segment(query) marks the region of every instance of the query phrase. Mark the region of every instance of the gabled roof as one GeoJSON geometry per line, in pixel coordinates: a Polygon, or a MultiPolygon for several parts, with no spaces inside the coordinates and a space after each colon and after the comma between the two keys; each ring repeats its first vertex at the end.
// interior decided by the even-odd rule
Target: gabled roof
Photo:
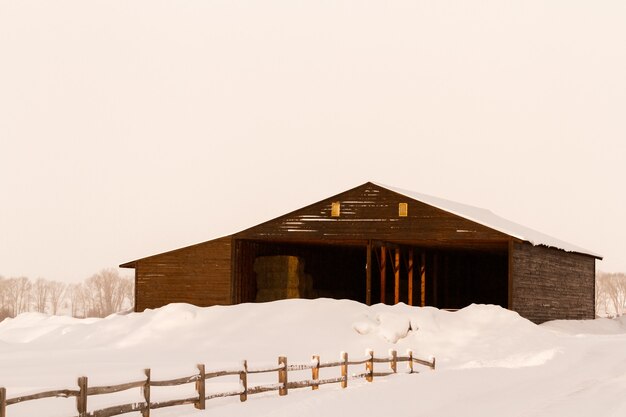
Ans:
{"type": "Polygon", "coordinates": [[[440,198],[377,183],[372,183],[377,186],[394,192],[464,218],[498,231],[520,240],[526,241],[536,246],[542,246],[558,248],[568,252],[573,252],[590,255],[599,259],[603,259],[601,255],[553,237],[503,218],[486,209],[463,204],[440,198]]]}
{"type": "MultiPolygon", "coordinates": [[[[359,187],[370,184],[439,209],[523,241],[528,242],[536,246],[543,246],[550,247],[591,256],[602,260],[601,255],[545,234],[503,218],[488,210],[432,196],[385,185],[380,183],[368,182],[359,187]]],[[[214,240],[207,241],[155,255],[142,258],[122,264],[120,267],[134,268],[137,261],[203,244],[214,240]]],[[[278,219],[289,215],[303,209],[299,209],[294,212],[281,216],[278,219]]]]}

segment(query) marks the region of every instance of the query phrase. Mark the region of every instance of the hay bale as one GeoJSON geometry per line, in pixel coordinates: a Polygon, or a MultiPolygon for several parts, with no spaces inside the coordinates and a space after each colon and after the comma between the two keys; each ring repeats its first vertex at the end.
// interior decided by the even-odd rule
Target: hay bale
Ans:
{"type": "Polygon", "coordinates": [[[312,278],[304,273],[304,260],[298,256],[282,256],[269,256],[259,257],[255,260],[254,267],[257,279],[257,289],[256,302],[263,302],[291,298],[305,298],[308,294],[312,292],[312,278]]]}

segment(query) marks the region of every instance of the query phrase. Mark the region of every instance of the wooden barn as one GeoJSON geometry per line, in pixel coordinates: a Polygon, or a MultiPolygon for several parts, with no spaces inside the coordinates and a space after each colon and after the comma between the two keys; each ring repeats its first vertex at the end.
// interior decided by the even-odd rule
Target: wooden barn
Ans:
{"type": "Polygon", "coordinates": [[[182,302],[205,306],[267,301],[286,298],[346,298],[369,304],[402,302],[411,305],[456,309],[475,303],[496,304],[510,309],[535,322],[557,319],[586,319],[594,317],[595,261],[601,256],[503,219],[486,210],[369,182],[362,185],[277,218],[228,236],[125,263],[121,267],[135,269],[135,311],[141,311],[174,302],[182,302]]]}

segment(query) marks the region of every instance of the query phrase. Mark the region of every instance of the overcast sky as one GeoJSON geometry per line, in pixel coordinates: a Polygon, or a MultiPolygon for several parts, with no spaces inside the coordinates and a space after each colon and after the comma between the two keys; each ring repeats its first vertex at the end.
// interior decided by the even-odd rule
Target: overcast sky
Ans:
{"type": "Polygon", "coordinates": [[[106,267],[235,232],[370,180],[487,208],[504,217],[604,255],[599,270],[626,271],[626,195],[626,1],[466,1],[306,1],[0,0],[0,275],[79,281],[106,267]]]}

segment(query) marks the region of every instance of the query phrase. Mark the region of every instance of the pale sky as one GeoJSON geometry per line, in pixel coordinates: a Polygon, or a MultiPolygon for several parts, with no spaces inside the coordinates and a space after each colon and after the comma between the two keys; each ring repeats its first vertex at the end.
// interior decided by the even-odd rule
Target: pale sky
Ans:
{"type": "Polygon", "coordinates": [[[0,275],[79,281],[106,267],[229,234],[371,180],[490,209],[501,216],[606,256],[597,268],[607,271],[626,271],[626,195],[626,1],[544,1],[443,1],[306,1],[0,0],[0,275]]]}

